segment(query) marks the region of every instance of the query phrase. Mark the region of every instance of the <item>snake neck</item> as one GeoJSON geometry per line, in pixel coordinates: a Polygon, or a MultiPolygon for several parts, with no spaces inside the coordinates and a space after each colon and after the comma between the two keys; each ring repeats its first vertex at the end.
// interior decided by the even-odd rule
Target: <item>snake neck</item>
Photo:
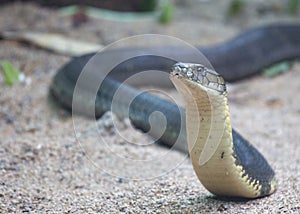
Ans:
{"type": "Polygon", "coordinates": [[[201,89],[198,85],[176,77],[170,77],[180,95],[184,98],[186,111],[186,120],[187,138],[190,155],[193,161],[197,161],[202,165],[207,162],[209,158],[207,154],[205,154],[200,158],[201,153],[205,147],[206,152],[214,153],[215,149],[218,145],[228,141],[232,142],[230,116],[227,101],[227,97],[226,92],[222,95],[218,92],[211,90],[209,95],[205,90],[201,89]],[[224,130],[229,130],[228,134],[224,130]]]}
{"type": "Polygon", "coordinates": [[[232,155],[234,151],[232,150],[230,154],[225,154],[221,148],[232,148],[232,130],[227,98],[227,94],[223,93],[222,95],[218,92],[208,89],[210,93],[201,89],[197,86],[191,84],[187,86],[187,91],[183,92],[186,105],[186,115],[187,137],[190,154],[192,161],[198,165],[203,166],[208,165],[210,160],[213,156],[224,157],[227,155],[232,155]],[[216,153],[220,149],[220,154],[216,153]]]}
{"type": "Polygon", "coordinates": [[[243,167],[237,164],[236,154],[234,149],[230,116],[226,92],[222,94],[218,92],[205,88],[183,79],[179,79],[175,77],[172,80],[176,88],[185,100],[186,110],[186,123],[188,144],[191,160],[195,171],[202,184],[213,194],[223,196],[237,196],[251,198],[259,197],[261,192],[261,185],[256,181],[250,180],[243,167]]]}

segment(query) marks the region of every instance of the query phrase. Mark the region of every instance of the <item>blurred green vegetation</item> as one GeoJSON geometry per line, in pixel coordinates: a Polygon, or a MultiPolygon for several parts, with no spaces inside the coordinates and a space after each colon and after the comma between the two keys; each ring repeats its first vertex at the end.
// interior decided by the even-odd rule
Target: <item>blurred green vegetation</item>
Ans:
{"type": "Polygon", "coordinates": [[[277,75],[285,72],[289,70],[291,66],[290,67],[290,62],[286,61],[282,61],[284,62],[280,62],[273,65],[269,67],[264,69],[263,71],[263,75],[269,77],[273,77],[277,75]]]}
{"type": "Polygon", "coordinates": [[[142,11],[154,11],[156,8],[158,4],[158,0],[142,0],[142,11]]]}
{"type": "Polygon", "coordinates": [[[230,3],[228,11],[228,15],[231,17],[235,16],[241,13],[242,12],[244,7],[245,7],[245,3],[244,0],[232,0],[230,3]]]}
{"type": "Polygon", "coordinates": [[[299,10],[300,0],[289,0],[288,5],[288,13],[292,15],[293,15],[297,14],[299,10]]]}
{"type": "Polygon", "coordinates": [[[163,7],[162,12],[160,18],[160,23],[165,24],[166,24],[170,23],[173,17],[174,13],[174,6],[172,1],[168,1],[163,7]]]}

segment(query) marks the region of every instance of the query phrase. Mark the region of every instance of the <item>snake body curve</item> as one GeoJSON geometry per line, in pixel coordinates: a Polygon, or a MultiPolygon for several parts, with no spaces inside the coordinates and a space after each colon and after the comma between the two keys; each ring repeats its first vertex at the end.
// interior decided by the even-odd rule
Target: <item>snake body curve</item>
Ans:
{"type": "MultiPolygon", "coordinates": [[[[283,25],[274,25],[252,29],[228,41],[218,45],[199,49],[208,59],[217,71],[223,76],[226,81],[235,81],[256,74],[263,68],[267,66],[283,60],[298,58],[300,55],[300,25],[294,24],[285,24],[283,25]]],[[[166,118],[167,122],[166,132],[157,140],[169,146],[173,146],[174,142],[179,138],[182,143],[175,145],[177,149],[187,152],[186,140],[186,132],[179,134],[181,126],[181,118],[180,113],[185,110],[170,102],[147,93],[139,93],[139,91],[129,86],[121,88],[127,93],[136,97],[131,103],[130,108],[129,117],[133,125],[146,132],[149,130],[148,117],[155,111],[162,112],[166,118]]],[[[274,185],[273,181],[274,173],[262,156],[238,133],[233,128],[232,135],[234,145],[233,147],[236,157],[234,166],[241,166],[247,169],[247,175],[253,179],[247,180],[252,189],[252,194],[236,194],[226,191],[224,186],[220,188],[224,192],[209,187],[213,193],[221,195],[240,196],[253,198],[271,194],[274,190],[274,185]],[[258,165],[255,159],[259,157],[258,165]]],[[[119,87],[122,81],[133,74],[142,70],[160,70],[168,72],[173,64],[177,63],[172,60],[160,57],[150,56],[146,55],[132,59],[121,64],[112,71],[103,82],[97,94],[95,105],[96,116],[98,117],[110,109],[114,94],[119,87]]],[[[72,98],[76,82],[83,68],[89,60],[94,54],[90,54],[75,58],[61,68],[54,78],[50,90],[56,99],[66,108],[72,109],[72,98]]],[[[143,48],[133,48],[131,49],[121,49],[103,53],[103,57],[108,57],[132,51],[143,54],[143,48]]],[[[161,55],[176,51],[176,47],[165,48],[161,46],[161,55]]],[[[115,114],[121,117],[125,115],[122,109],[122,103],[120,103],[120,108],[115,110],[115,114]]],[[[182,55],[186,57],[185,51],[177,51],[178,56],[182,55]]],[[[102,66],[95,64],[94,68],[98,70],[102,66]]],[[[86,101],[82,100],[83,106],[86,101]]],[[[243,171],[239,172],[245,175],[243,171]]]]}

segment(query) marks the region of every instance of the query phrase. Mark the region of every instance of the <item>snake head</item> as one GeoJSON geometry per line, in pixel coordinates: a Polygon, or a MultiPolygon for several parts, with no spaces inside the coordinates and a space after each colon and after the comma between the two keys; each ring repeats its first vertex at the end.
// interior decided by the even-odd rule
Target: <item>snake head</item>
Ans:
{"type": "Polygon", "coordinates": [[[171,74],[178,77],[182,77],[199,84],[204,87],[207,88],[214,90],[220,93],[226,93],[226,86],[225,81],[222,76],[215,71],[204,66],[205,65],[190,63],[184,63],[180,62],[173,65],[172,68],[171,74]]]}

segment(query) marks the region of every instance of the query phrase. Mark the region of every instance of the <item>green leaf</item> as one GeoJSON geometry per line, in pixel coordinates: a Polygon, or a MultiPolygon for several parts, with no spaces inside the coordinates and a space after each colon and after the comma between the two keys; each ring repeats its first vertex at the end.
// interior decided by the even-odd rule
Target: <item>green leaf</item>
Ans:
{"type": "Polygon", "coordinates": [[[169,2],[165,4],[162,10],[162,13],[160,17],[160,23],[165,24],[171,23],[170,22],[173,16],[174,12],[174,6],[172,2],[169,2]]]}
{"type": "Polygon", "coordinates": [[[270,67],[267,68],[263,70],[263,75],[267,76],[268,77],[272,77],[284,72],[286,72],[290,67],[290,63],[288,62],[282,62],[275,64],[270,67]]]}
{"type": "Polygon", "coordinates": [[[19,78],[20,72],[7,60],[2,60],[1,63],[1,65],[5,80],[5,83],[8,85],[12,85],[17,82],[19,82],[19,78]]]}

